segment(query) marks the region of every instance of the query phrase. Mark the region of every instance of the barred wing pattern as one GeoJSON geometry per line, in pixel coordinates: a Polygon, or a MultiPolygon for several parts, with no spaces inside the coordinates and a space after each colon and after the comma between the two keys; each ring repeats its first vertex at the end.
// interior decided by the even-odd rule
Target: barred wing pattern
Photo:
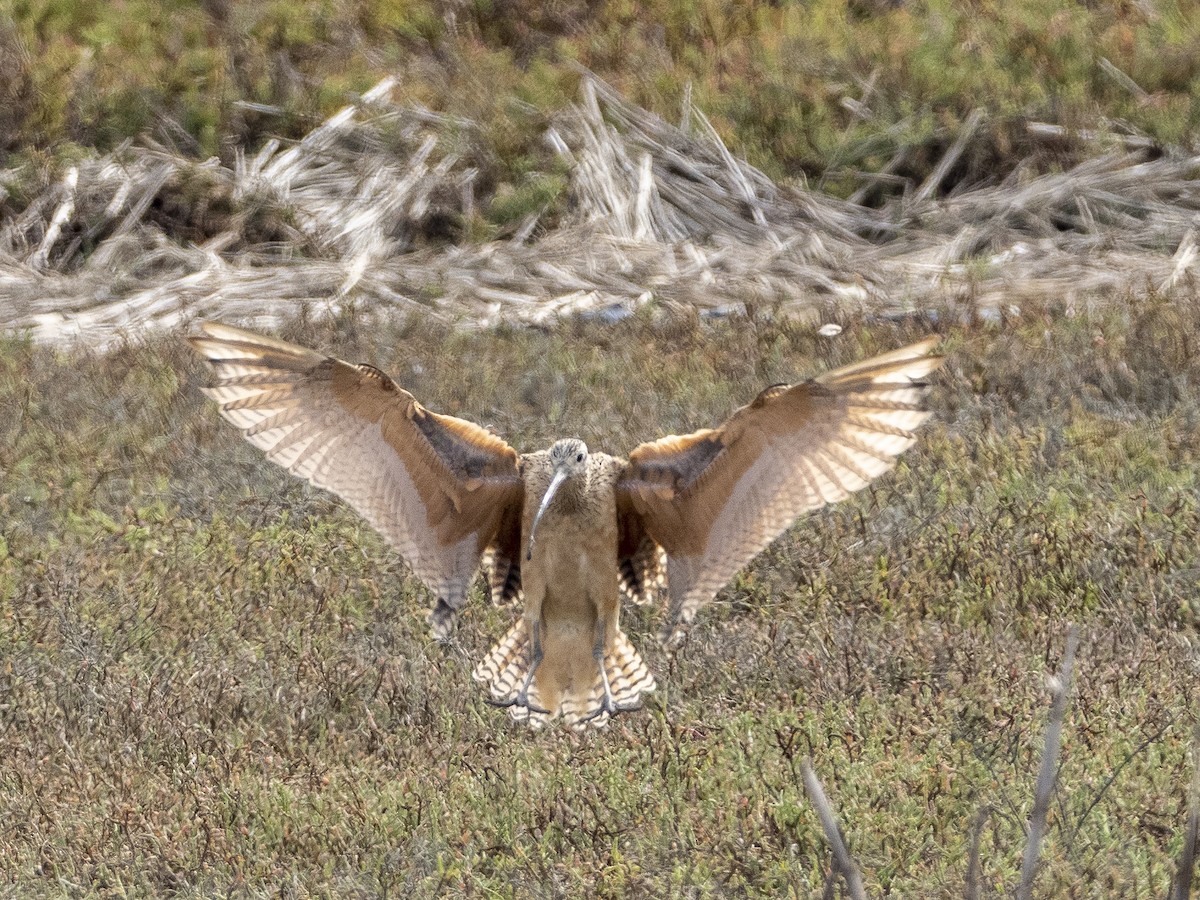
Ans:
{"type": "MultiPolygon", "coordinates": [[[[499,606],[522,605],[524,601],[521,579],[519,552],[506,552],[493,544],[484,552],[481,563],[481,567],[490,597],[494,605],[499,606]]],[[[519,522],[516,527],[519,536],[519,522]]]]}
{"type": "Polygon", "coordinates": [[[921,405],[928,386],[921,380],[939,368],[942,358],[927,355],[938,339],[932,338],[795,385],[778,385],[767,389],[719,427],[642,444],[630,454],[628,467],[618,486],[619,515],[625,541],[640,528],[666,551],[669,609],[660,637],[667,644],[679,642],[680,628],[744,566],[805,512],[842,500],[894,466],[896,457],[915,442],[914,432],[930,415],[921,405]]]}
{"type": "Polygon", "coordinates": [[[220,412],[271,460],[294,474],[343,498],[383,535],[438,600],[429,620],[436,638],[448,638],[454,613],[462,607],[485,548],[492,548],[498,559],[518,558],[523,487],[516,452],[502,440],[468,421],[429,412],[392,380],[371,366],[353,365],[298,346],[225,325],[203,323],[204,336],[188,339],[214,369],[218,381],[205,392],[220,404],[220,412]]]}

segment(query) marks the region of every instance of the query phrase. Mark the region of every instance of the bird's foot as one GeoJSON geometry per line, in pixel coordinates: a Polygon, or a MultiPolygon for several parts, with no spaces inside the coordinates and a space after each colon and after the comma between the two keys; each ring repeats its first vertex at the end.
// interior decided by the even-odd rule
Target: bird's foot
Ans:
{"type": "Polygon", "coordinates": [[[585,724],[605,714],[613,717],[619,713],[635,711],[642,708],[642,700],[630,703],[617,703],[610,692],[606,692],[601,699],[600,705],[589,714],[579,719],[579,724],[585,724]]]}
{"type": "Polygon", "coordinates": [[[618,703],[612,693],[610,683],[605,666],[605,659],[601,651],[597,655],[600,668],[600,676],[603,690],[599,706],[590,713],[579,720],[579,724],[584,724],[597,718],[603,714],[607,714],[611,717],[619,713],[633,711],[641,708],[642,704],[640,698],[628,703],[618,703]]]}
{"type": "Polygon", "coordinates": [[[486,702],[490,705],[499,708],[509,708],[514,707],[523,708],[532,714],[550,715],[550,711],[530,702],[527,691],[522,690],[511,698],[506,700],[500,700],[492,698],[486,698],[486,702]]]}
{"type": "Polygon", "coordinates": [[[524,708],[531,714],[551,715],[550,711],[531,703],[529,696],[530,689],[533,684],[537,670],[543,658],[543,652],[540,639],[540,629],[536,624],[532,630],[532,638],[530,652],[529,668],[520,688],[514,696],[507,700],[488,699],[491,705],[503,708],[515,707],[524,708]]]}

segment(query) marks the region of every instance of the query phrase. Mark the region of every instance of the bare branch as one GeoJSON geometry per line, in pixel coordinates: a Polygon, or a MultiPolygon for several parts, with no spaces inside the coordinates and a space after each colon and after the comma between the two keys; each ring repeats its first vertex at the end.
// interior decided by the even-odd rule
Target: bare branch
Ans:
{"type": "Polygon", "coordinates": [[[1126,766],[1149,746],[1158,742],[1175,722],[1175,715],[1170,715],[1160,727],[1126,755],[1115,768],[1096,792],[1092,800],[1076,822],[1068,841],[1073,842],[1078,835],[1084,823],[1126,766]]]}
{"type": "Polygon", "coordinates": [[[845,845],[835,814],[821,785],[812,767],[810,759],[806,758],[800,763],[806,792],[816,811],[826,837],[832,849],[835,866],[845,879],[849,893],[854,900],[865,900],[866,894],[859,872],[845,845]]]}
{"type": "Polygon", "coordinates": [[[1189,816],[1171,900],[1187,900],[1191,895],[1191,886],[1194,875],[1197,845],[1200,840],[1200,725],[1193,734],[1192,750],[1194,762],[1194,770],[1190,793],[1189,816]]]}
{"type": "Polygon", "coordinates": [[[963,124],[954,142],[936,168],[916,192],[913,199],[917,203],[922,203],[933,195],[949,173],[950,170],[964,151],[984,119],[983,110],[975,109],[963,124]]]}
{"type": "Polygon", "coordinates": [[[1133,78],[1119,68],[1106,57],[1100,57],[1098,65],[1106,75],[1140,101],[1145,101],[1150,97],[1149,93],[1136,83],[1133,78]]]}
{"type": "Polygon", "coordinates": [[[1050,799],[1056,776],[1057,761],[1061,745],[1061,733],[1064,722],[1071,682],[1075,654],[1078,643],[1078,628],[1072,624],[1068,632],[1067,645],[1060,673],[1052,684],[1053,696],[1050,717],[1046,732],[1040,770],[1036,785],[1035,801],[1030,821],[1028,840],[1023,861],[1020,885],[1017,891],[1017,900],[1028,900],[1032,895],[1032,889],[1040,854],[1042,841],[1046,828],[1050,799]]]}
{"type": "Polygon", "coordinates": [[[982,870],[980,858],[980,849],[984,827],[990,814],[990,808],[985,805],[979,809],[972,829],[968,861],[965,896],[967,900],[980,900],[982,893],[982,870]]]}

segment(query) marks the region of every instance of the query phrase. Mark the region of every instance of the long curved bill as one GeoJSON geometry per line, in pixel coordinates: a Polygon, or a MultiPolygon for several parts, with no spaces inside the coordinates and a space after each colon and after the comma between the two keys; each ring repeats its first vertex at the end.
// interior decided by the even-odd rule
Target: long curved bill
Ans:
{"type": "Polygon", "coordinates": [[[530,528],[527,552],[527,561],[532,558],[532,552],[537,531],[540,521],[548,508],[555,494],[568,476],[566,471],[559,469],[555,473],[543,497],[530,528]]]}

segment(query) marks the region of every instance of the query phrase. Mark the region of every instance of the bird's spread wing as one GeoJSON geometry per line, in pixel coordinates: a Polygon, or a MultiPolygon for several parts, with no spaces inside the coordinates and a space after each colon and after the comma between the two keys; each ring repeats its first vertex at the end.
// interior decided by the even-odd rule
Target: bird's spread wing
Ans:
{"type": "Polygon", "coordinates": [[[920,405],[927,388],[922,380],[938,368],[942,358],[927,355],[937,341],[933,338],[826,374],[812,381],[768,388],[719,427],[642,444],[630,454],[628,467],[618,484],[618,515],[624,552],[633,550],[643,534],[666,550],[669,611],[661,636],[667,643],[677,637],[677,631],[747,563],[804,512],[841,500],[894,466],[896,456],[915,442],[914,431],[930,415],[920,405]]]}
{"type": "Polygon", "coordinates": [[[439,601],[430,619],[437,637],[448,637],[453,612],[461,607],[485,547],[501,557],[518,558],[523,490],[516,453],[506,442],[468,421],[430,412],[387,376],[370,366],[354,365],[290,344],[224,325],[202,324],[204,335],[188,339],[213,368],[218,381],[205,392],[220,404],[220,412],[272,460],[294,474],[345,499],[393,546],[439,601]]]}
{"type": "Polygon", "coordinates": [[[666,584],[667,558],[661,546],[647,534],[644,520],[633,507],[627,481],[618,482],[617,493],[618,515],[618,577],[621,594],[624,598],[638,605],[644,605],[654,600],[666,584]]]}
{"type": "Polygon", "coordinates": [[[509,530],[502,527],[501,532],[514,539],[512,546],[507,548],[494,545],[488,548],[483,555],[481,566],[492,602],[498,606],[519,605],[523,604],[524,598],[522,587],[519,550],[520,522],[518,521],[509,530]]]}

